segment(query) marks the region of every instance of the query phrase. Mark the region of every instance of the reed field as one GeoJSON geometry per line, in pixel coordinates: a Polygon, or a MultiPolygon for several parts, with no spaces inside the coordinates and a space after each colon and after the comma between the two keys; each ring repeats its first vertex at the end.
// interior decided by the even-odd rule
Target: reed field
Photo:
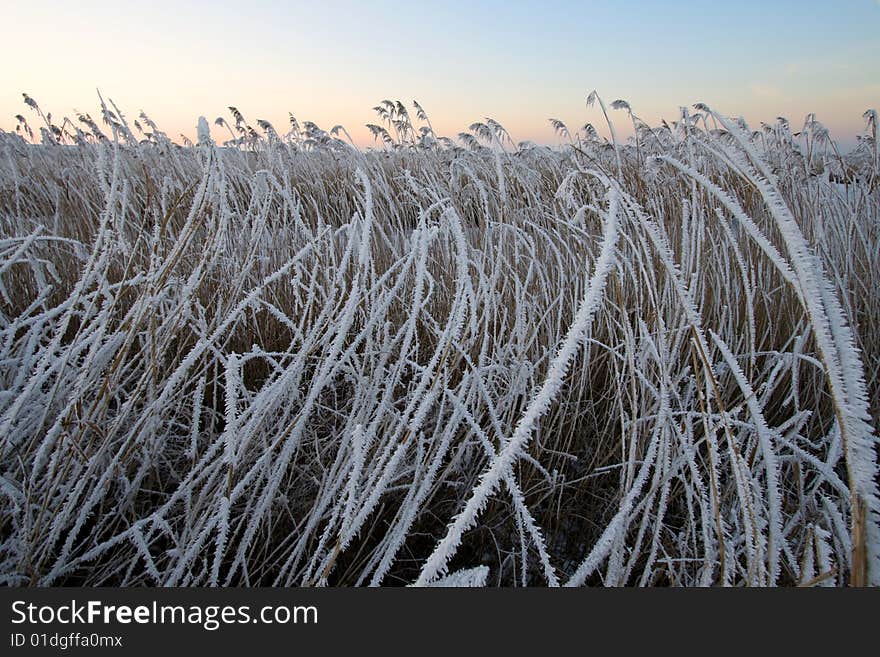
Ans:
{"type": "Polygon", "coordinates": [[[816,117],[751,126],[702,104],[682,109],[676,121],[648,127],[623,100],[606,105],[594,92],[588,99],[608,123],[575,129],[553,119],[560,146],[517,143],[490,118],[449,139],[436,134],[422,106],[384,100],[376,109],[374,148],[357,149],[341,125],[329,131],[293,117],[282,129],[231,110],[228,119],[199,120],[197,143],[175,143],[143,113],[133,121],[108,101],[99,117],[52,118],[30,96],[16,131],[0,132],[0,584],[15,586],[350,586],[359,585],[616,586],[835,586],[880,584],[877,443],[880,424],[880,159],[877,112],[868,111],[857,148],[842,154],[816,117]]]}

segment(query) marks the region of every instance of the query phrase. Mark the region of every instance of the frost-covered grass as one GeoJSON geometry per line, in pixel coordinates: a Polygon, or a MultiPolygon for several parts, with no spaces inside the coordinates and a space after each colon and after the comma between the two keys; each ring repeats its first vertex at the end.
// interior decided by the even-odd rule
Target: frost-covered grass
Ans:
{"type": "Polygon", "coordinates": [[[831,585],[880,583],[876,448],[880,395],[880,176],[875,112],[856,152],[841,157],[814,116],[796,136],[784,120],[755,132],[700,105],[671,125],[648,128],[620,100],[608,108],[605,113],[632,121],[638,135],[625,144],[607,143],[589,125],[575,132],[553,121],[566,144],[558,149],[514,143],[496,122],[477,123],[454,141],[435,136],[423,109],[384,102],[373,130],[381,149],[365,152],[307,122],[282,135],[264,121],[252,129],[238,112],[213,130],[232,137],[224,147],[201,121],[198,143],[179,148],[143,116],[131,129],[118,111],[104,110],[105,132],[89,116],[57,126],[26,98],[44,122],[41,146],[0,133],[0,579],[11,585],[445,585],[831,585]]]}

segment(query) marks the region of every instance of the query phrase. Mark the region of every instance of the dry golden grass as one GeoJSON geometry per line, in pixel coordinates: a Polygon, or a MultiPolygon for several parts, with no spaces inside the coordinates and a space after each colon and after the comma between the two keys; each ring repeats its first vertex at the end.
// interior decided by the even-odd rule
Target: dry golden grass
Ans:
{"type": "Polygon", "coordinates": [[[858,152],[842,158],[814,119],[795,137],[784,122],[755,134],[702,106],[672,126],[641,126],[630,144],[607,143],[586,126],[559,149],[512,143],[498,123],[475,124],[458,143],[435,136],[420,108],[420,127],[392,103],[380,105],[382,150],[363,153],[307,122],[284,135],[261,123],[262,137],[236,111],[232,146],[217,146],[201,126],[199,144],[178,148],[148,122],[140,143],[117,111],[107,113],[108,134],[46,123],[43,146],[0,133],[0,505],[0,579],[12,585],[328,585],[432,583],[662,585],[861,585],[878,583],[876,430],[880,404],[880,206],[877,149],[871,124],[858,152]]]}

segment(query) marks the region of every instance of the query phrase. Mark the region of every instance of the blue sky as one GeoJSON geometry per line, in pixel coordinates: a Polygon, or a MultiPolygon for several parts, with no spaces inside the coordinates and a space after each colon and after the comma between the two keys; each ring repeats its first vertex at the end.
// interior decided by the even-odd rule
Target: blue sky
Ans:
{"type": "Polygon", "coordinates": [[[862,128],[862,111],[880,105],[880,1],[842,0],[835,2],[744,1],[734,2],[635,1],[625,2],[363,2],[176,2],[128,3],[98,0],[60,3],[47,0],[36,5],[18,2],[4,8],[0,37],[7,53],[0,96],[0,128],[13,129],[15,113],[29,113],[20,98],[25,91],[57,115],[97,108],[96,86],[132,117],[143,108],[170,134],[192,134],[199,114],[212,119],[236,104],[251,121],[261,117],[283,127],[289,110],[326,128],[342,122],[361,144],[370,142],[363,124],[375,120],[370,108],[385,98],[420,101],[440,133],[453,134],[488,115],[502,122],[516,139],[553,140],[547,117],[558,117],[574,126],[599,118],[583,101],[594,87],[605,99],[625,98],[643,119],[675,118],[678,106],[701,101],[755,123],[784,114],[796,124],[811,110],[842,140],[849,140],[862,128]]]}

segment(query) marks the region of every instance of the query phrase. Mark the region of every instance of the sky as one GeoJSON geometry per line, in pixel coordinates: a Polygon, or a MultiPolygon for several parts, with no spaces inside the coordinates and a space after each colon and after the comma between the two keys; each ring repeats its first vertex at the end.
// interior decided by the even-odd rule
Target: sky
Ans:
{"type": "MultiPolygon", "coordinates": [[[[142,109],[170,136],[195,136],[198,116],[206,115],[218,140],[226,132],[212,125],[217,115],[229,118],[228,105],[237,106],[252,125],[264,118],[284,133],[289,113],[327,129],[342,123],[361,147],[373,143],[365,124],[378,121],[372,108],[384,99],[420,102],[438,134],[452,136],[488,116],[502,123],[516,141],[555,142],[548,118],[559,118],[573,128],[590,121],[603,131],[599,110],[585,105],[593,88],[608,102],[622,97],[648,123],[677,118],[681,106],[703,101],[725,115],[742,116],[754,126],[782,115],[797,126],[813,111],[841,143],[851,143],[864,127],[863,110],[880,107],[880,0],[789,1],[785,0],[691,1],[488,1],[406,2],[325,0],[321,2],[245,0],[123,2],[99,0],[22,2],[5,3],[0,24],[0,129],[14,130],[16,113],[39,125],[34,112],[21,101],[24,91],[56,117],[83,110],[99,117],[97,88],[132,120],[142,109]]],[[[628,134],[624,112],[611,113],[621,134],[628,134]]]]}

